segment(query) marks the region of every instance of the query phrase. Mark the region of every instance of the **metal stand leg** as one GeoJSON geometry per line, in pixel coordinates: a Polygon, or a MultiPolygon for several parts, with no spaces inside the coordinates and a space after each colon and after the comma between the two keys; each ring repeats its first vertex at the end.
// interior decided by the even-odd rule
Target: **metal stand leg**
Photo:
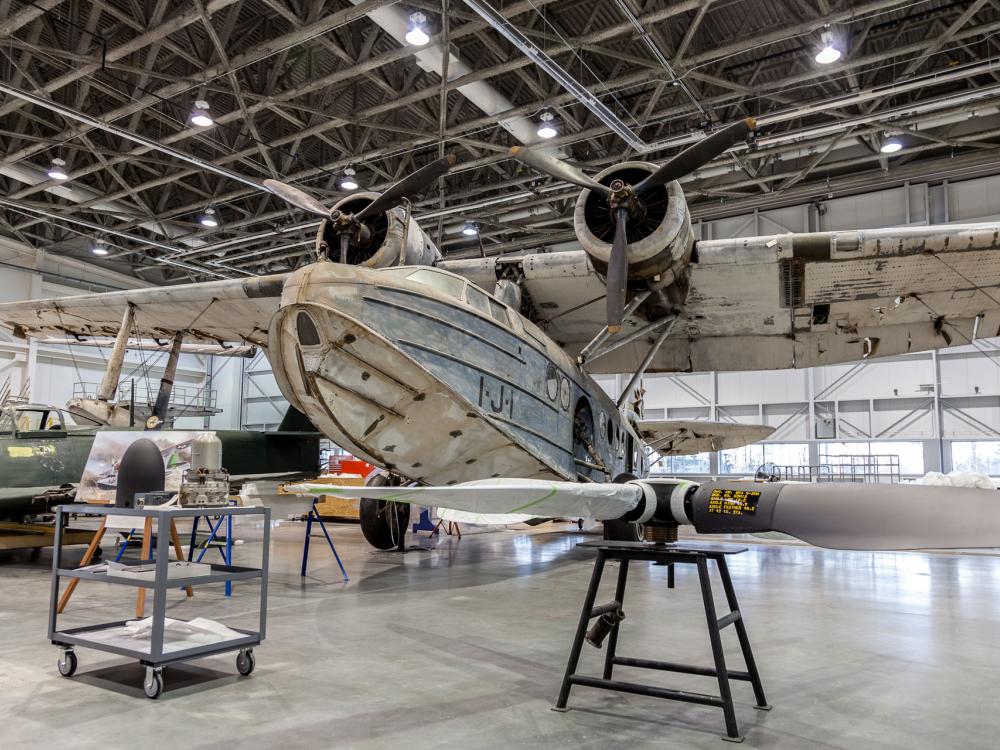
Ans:
{"type": "MultiPolygon", "coordinates": [[[[226,565],[231,567],[233,559],[232,549],[233,539],[233,518],[232,514],[226,514],[227,526],[227,533],[225,551],[224,557],[226,565]]],[[[228,579],[225,583],[225,597],[231,597],[232,593],[232,581],[228,579]]]]}
{"type": "Polygon", "coordinates": [[[189,562],[193,560],[193,556],[196,545],[196,536],[200,517],[195,515],[192,519],[192,526],[189,547],[187,558],[189,562]]]}
{"type": "MultiPolygon", "coordinates": [[[[617,644],[621,623],[617,622],[614,626],[608,638],[608,645],[605,660],[603,676],[604,679],[611,679],[614,665],[614,660],[616,653],[617,644]]],[[[616,588],[615,600],[623,607],[629,564],[629,560],[623,559],[619,561],[619,570],[616,588]]]]}
{"type": "MultiPolygon", "coordinates": [[[[741,614],[734,623],[747,669],[754,692],[756,703],[755,708],[762,710],[769,710],[773,708],[767,703],[759,674],[751,648],[746,627],[741,614]]],[[[729,608],[734,612],[740,612],[736,595],[724,556],[719,556],[716,560],[729,608]]]]}
{"type": "Polygon", "coordinates": [[[727,731],[727,736],[723,738],[731,741],[742,742],[743,738],[739,733],[721,638],[719,623],[716,612],[708,569],[707,560],[704,556],[699,556],[696,561],[715,666],[727,731]]]}
{"type": "Polygon", "coordinates": [[[303,553],[301,572],[302,577],[306,575],[308,556],[312,525],[314,518],[321,529],[332,552],[339,567],[345,582],[349,581],[349,577],[333,542],[332,538],[316,508],[317,501],[313,500],[312,506],[307,517],[306,535],[304,540],[303,553]]]}
{"type": "MultiPolygon", "coordinates": [[[[313,510],[312,507],[307,515],[307,522],[303,546],[303,554],[301,568],[301,576],[306,577],[309,550],[310,546],[312,523],[313,525],[313,510]]],[[[313,507],[315,507],[315,501],[313,501],[313,507]]]]}
{"type": "Polygon", "coordinates": [[[598,556],[595,563],[589,587],[584,602],[566,670],[556,705],[554,710],[565,711],[571,687],[570,677],[575,674],[578,664],[585,636],[605,565],[605,554],[603,550],[598,550],[598,556]]]}
{"type": "Polygon", "coordinates": [[[132,535],[136,532],[134,528],[129,531],[129,533],[125,540],[115,557],[113,562],[120,562],[120,560],[130,543],[132,535]]]}

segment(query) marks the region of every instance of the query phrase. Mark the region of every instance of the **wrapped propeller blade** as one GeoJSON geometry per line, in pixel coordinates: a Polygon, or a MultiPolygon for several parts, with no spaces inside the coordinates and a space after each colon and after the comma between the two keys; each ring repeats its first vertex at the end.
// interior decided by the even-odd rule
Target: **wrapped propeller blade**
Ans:
{"type": "Polygon", "coordinates": [[[607,325],[610,333],[616,333],[620,331],[623,322],[628,273],[627,240],[627,223],[628,213],[626,209],[618,209],[615,216],[616,226],[608,267],[606,281],[607,325]]]}
{"type": "Polygon", "coordinates": [[[498,478],[482,480],[441,487],[341,487],[322,484],[304,483],[285,486],[285,491],[295,494],[336,495],[367,498],[433,506],[482,514],[529,514],[535,517],[556,517],[560,516],[587,517],[602,520],[619,518],[633,510],[643,497],[643,489],[635,484],[591,483],[498,478]]]}
{"type": "Polygon", "coordinates": [[[720,155],[737,142],[746,138],[756,126],[754,118],[747,118],[718,131],[690,146],[675,156],[635,186],[635,193],[640,196],[645,192],[691,173],[720,155]]]}
{"type": "Polygon", "coordinates": [[[700,486],[690,498],[688,508],[690,519],[697,531],[705,533],[737,533],[779,531],[818,546],[840,549],[883,550],[1000,547],[1000,493],[992,490],[902,484],[770,483],[713,481],[700,486]]]}
{"type": "Polygon", "coordinates": [[[262,184],[273,194],[291,204],[303,210],[325,217],[329,216],[330,211],[312,196],[297,188],[277,180],[265,179],[262,184]]]}
{"type": "Polygon", "coordinates": [[[432,185],[434,181],[446,173],[458,161],[454,155],[449,155],[440,159],[433,161],[392,185],[367,206],[355,215],[356,220],[361,221],[375,216],[395,206],[403,199],[419,195],[432,185]]]}
{"type": "Polygon", "coordinates": [[[592,179],[581,171],[552,155],[516,146],[511,148],[509,152],[511,156],[521,162],[555,178],[581,187],[599,192],[606,196],[610,194],[609,188],[592,179]]]}

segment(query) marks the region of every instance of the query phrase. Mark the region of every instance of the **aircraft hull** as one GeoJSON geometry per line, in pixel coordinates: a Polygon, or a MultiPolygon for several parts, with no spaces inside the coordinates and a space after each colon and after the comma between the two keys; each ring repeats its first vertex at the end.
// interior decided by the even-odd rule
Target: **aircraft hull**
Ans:
{"type": "MultiPolygon", "coordinates": [[[[365,459],[415,481],[444,485],[496,476],[576,480],[579,470],[574,454],[574,412],[581,398],[587,398],[596,414],[615,410],[605,394],[588,389],[583,375],[564,360],[549,356],[544,345],[469,309],[463,301],[422,291],[420,285],[397,283],[390,274],[321,262],[292,277],[286,285],[281,309],[272,320],[269,332],[269,357],[283,392],[333,441],[365,459]]],[[[609,450],[605,456],[610,472],[617,472],[623,460],[609,450]]]]}

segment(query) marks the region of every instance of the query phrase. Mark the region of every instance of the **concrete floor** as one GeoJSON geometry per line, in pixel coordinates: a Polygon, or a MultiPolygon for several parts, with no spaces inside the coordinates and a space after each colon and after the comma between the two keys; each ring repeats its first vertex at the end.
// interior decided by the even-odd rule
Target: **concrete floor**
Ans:
{"type": "MultiPolygon", "coordinates": [[[[310,578],[298,577],[302,525],[285,523],[274,534],[267,641],[257,649],[257,670],[250,678],[237,677],[231,654],[166,669],[166,691],[157,702],[141,696],[142,669],[118,657],[80,648],[78,675],[66,680],[56,672],[57,650],[45,640],[50,556],[0,555],[0,748],[212,747],[267,748],[723,748],[720,710],[575,687],[568,713],[551,712],[590,571],[590,554],[573,547],[586,536],[542,526],[529,533],[498,532],[445,540],[405,556],[370,551],[356,526],[336,526],[334,534],[352,581],[343,585],[332,558],[316,543],[310,578]]],[[[1000,734],[996,670],[1000,662],[1000,558],[974,556],[842,553],[794,546],[756,544],[729,562],[773,712],[755,712],[750,685],[734,682],[738,718],[749,748],[995,748],[1000,734]]],[[[620,654],[711,664],[695,572],[687,566],[677,569],[677,590],[667,591],[664,568],[634,563],[620,654]]],[[[257,586],[240,583],[232,600],[223,599],[220,586],[199,587],[193,600],[171,593],[170,616],[210,616],[238,625],[252,622],[257,586]]],[[[63,625],[127,618],[134,603],[132,589],[82,582],[63,625]]],[[[709,692],[712,679],[619,670],[621,677],[709,692]]],[[[236,563],[252,564],[260,550],[257,529],[245,528],[236,563]]],[[[731,628],[724,632],[732,666],[738,663],[738,646],[731,628]]],[[[598,653],[586,646],[582,666],[597,672],[598,653]]]]}

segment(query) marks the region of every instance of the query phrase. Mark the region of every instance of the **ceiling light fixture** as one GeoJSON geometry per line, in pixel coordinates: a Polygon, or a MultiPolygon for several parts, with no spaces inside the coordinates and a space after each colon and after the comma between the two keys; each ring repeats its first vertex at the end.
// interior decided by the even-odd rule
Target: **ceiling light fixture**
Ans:
{"type": "Polygon", "coordinates": [[[880,148],[881,153],[886,154],[893,154],[899,151],[903,148],[903,144],[895,137],[890,137],[884,141],[880,148]]]}
{"type": "Polygon", "coordinates": [[[92,254],[99,256],[105,256],[109,254],[109,251],[105,245],[103,238],[96,238],[91,248],[92,254]]]}
{"type": "Polygon", "coordinates": [[[212,207],[208,207],[198,220],[201,225],[208,228],[213,228],[218,227],[219,223],[214,210],[212,207]]]}
{"type": "Polygon", "coordinates": [[[351,166],[344,169],[343,176],[340,182],[341,189],[351,191],[356,190],[359,186],[355,178],[356,172],[351,166]]]}
{"type": "Polygon", "coordinates": [[[214,121],[210,114],[210,108],[208,102],[204,100],[197,100],[188,121],[193,125],[204,128],[213,125],[214,121]]]}
{"type": "Polygon", "coordinates": [[[537,134],[540,138],[549,139],[558,135],[558,131],[556,127],[555,116],[551,111],[547,110],[541,113],[537,130],[537,134]]]}
{"type": "Polygon", "coordinates": [[[51,165],[47,173],[48,177],[51,179],[63,181],[68,179],[68,175],[65,169],[66,163],[62,158],[52,158],[51,165]]]}
{"type": "Polygon", "coordinates": [[[827,30],[822,33],[821,37],[824,47],[816,54],[815,59],[817,63],[825,65],[834,63],[841,58],[842,53],[833,43],[833,35],[831,31],[827,30]]]}
{"type": "Polygon", "coordinates": [[[425,46],[429,41],[429,36],[426,29],[426,23],[427,19],[424,13],[416,11],[409,15],[410,26],[404,38],[410,44],[414,46],[425,46]]]}
{"type": "Polygon", "coordinates": [[[478,225],[470,221],[466,222],[462,230],[462,234],[468,236],[474,236],[478,234],[479,230],[478,225]]]}

